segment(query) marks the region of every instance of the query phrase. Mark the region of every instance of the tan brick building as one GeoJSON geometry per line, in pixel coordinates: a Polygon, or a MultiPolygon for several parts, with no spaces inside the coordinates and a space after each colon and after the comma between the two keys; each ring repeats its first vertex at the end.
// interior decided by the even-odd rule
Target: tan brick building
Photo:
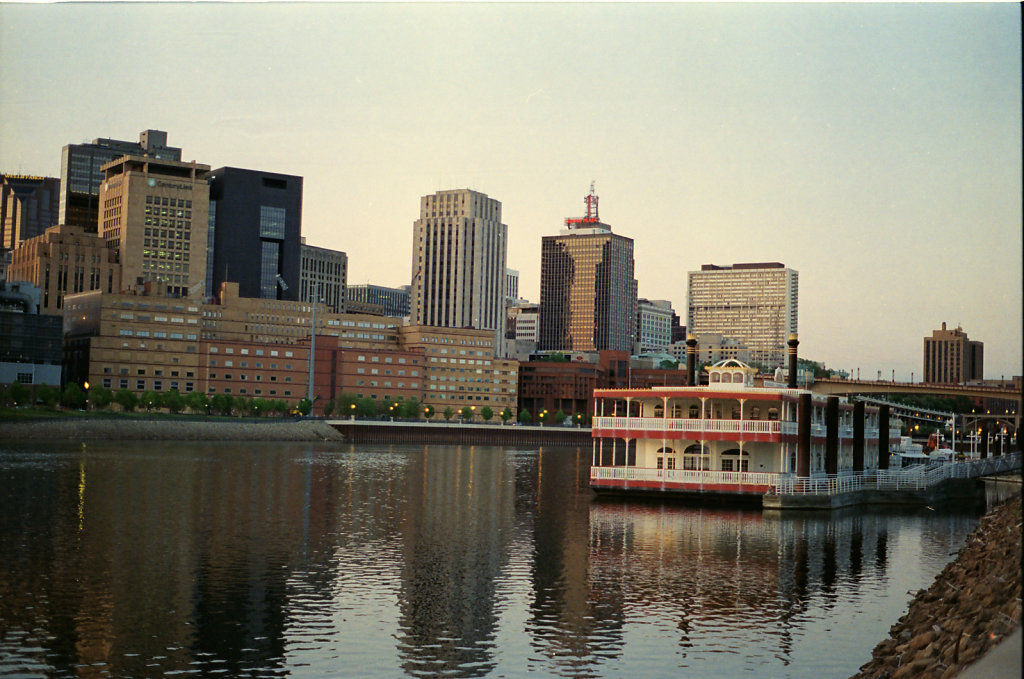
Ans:
{"type": "Polygon", "coordinates": [[[107,247],[104,240],[78,226],[58,225],[49,228],[41,235],[26,240],[12,252],[12,260],[7,275],[7,280],[29,282],[42,290],[41,313],[60,315],[62,311],[64,296],[92,290],[101,290],[108,293],[120,290],[121,281],[120,268],[115,251],[107,247]]]}
{"type": "Polygon", "coordinates": [[[203,175],[211,169],[208,165],[138,156],[125,156],[102,166],[106,178],[100,188],[99,234],[117,252],[122,269],[122,289],[139,282],[156,282],[166,284],[169,293],[182,296],[203,294],[205,285],[209,198],[209,185],[203,175]]]}

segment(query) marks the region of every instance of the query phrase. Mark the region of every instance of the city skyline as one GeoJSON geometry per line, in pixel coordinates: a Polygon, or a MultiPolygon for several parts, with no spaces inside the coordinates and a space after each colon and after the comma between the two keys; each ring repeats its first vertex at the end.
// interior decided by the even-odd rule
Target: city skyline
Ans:
{"type": "Polygon", "coordinates": [[[348,252],[351,284],[405,285],[418,198],[438,190],[472,188],[501,202],[508,231],[508,266],[520,271],[520,295],[539,302],[541,237],[557,234],[565,217],[582,213],[582,197],[595,179],[604,220],[635,240],[639,296],[686,306],[686,274],[704,265],[777,260],[801,273],[800,354],[834,368],[920,379],[922,340],[944,321],[985,343],[985,377],[1021,374],[1021,135],[1020,8],[1016,3],[820,5],[411,4],[238,5],[0,5],[0,171],[59,177],[61,147],[101,137],[132,140],[141,130],[160,129],[187,160],[218,166],[252,167],[304,177],[303,233],[309,244],[348,252]],[[115,35],[124,58],[80,59],[73,54],[104,54],[115,35]]]}

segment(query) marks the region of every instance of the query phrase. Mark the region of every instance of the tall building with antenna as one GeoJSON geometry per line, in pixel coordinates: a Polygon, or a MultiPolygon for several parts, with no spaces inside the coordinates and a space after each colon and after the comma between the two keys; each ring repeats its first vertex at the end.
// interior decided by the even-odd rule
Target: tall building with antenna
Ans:
{"type": "Polygon", "coordinates": [[[600,221],[597,196],[592,182],[589,194],[585,197],[586,213],[583,218],[566,218],[564,229],[556,236],[542,237],[542,250],[538,348],[542,350],[571,351],[634,350],[636,326],[637,284],[634,273],[633,239],[612,232],[611,226],[600,221]]]}
{"type": "Polygon", "coordinates": [[[507,226],[501,222],[501,203],[480,192],[466,189],[440,191],[421,198],[420,217],[414,223],[412,274],[410,297],[411,323],[417,325],[494,330],[493,356],[503,357],[506,319],[505,308],[505,284],[507,249],[507,226]]]}

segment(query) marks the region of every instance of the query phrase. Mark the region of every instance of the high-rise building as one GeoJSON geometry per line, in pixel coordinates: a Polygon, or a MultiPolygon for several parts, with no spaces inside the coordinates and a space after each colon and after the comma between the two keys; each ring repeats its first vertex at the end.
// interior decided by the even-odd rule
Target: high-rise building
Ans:
{"type": "Polygon", "coordinates": [[[314,297],[326,304],[329,310],[335,313],[342,313],[346,312],[347,288],[347,256],[345,252],[308,245],[303,237],[301,245],[300,286],[299,296],[301,300],[312,301],[314,297]]]}
{"type": "Polygon", "coordinates": [[[9,174],[0,174],[0,250],[13,249],[26,240],[39,235],[48,228],[58,223],[58,215],[60,188],[60,180],[55,178],[9,174]]]}
{"type": "Polygon", "coordinates": [[[948,330],[944,321],[939,330],[933,330],[931,337],[925,337],[923,351],[924,382],[936,384],[963,384],[970,381],[983,379],[983,342],[970,340],[960,326],[955,329],[948,330]]]}
{"type": "Polygon", "coordinates": [[[101,290],[108,293],[121,290],[121,275],[116,252],[107,246],[106,242],[95,233],[86,233],[81,227],[64,225],[49,227],[42,235],[26,240],[12,252],[12,261],[8,271],[8,280],[30,283],[41,290],[40,313],[61,315],[63,307],[63,300],[66,295],[93,290],[101,290]]]}
{"type": "Polygon", "coordinates": [[[11,283],[0,281],[0,384],[10,384],[17,381],[24,385],[47,385],[55,387],[62,387],[62,317],[40,313],[41,291],[33,285],[21,282],[11,283]]]}
{"type": "Polygon", "coordinates": [[[210,209],[206,247],[207,251],[206,296],[213,296],[225,281],[239,282],[239,294],[243,297],[289,300],[300,300],[302,177],[228,167],[223,167],[208,173],[210,209]]]}
{"type": "Polygon", "coordinates": [[[585,217],[565,219],[565,227],[558,236],[542,237],[542,250],[538,349],[562,351],[633,351],[636,328],[637,282],[634,276],[633,239],[613,233],[610,226],[599,221],[598,199],[592,188],[586,199],[587,212],[585,217]]]}
{"type": "Polygon", "coordinates": [[[505,325],[505,284],[507,241],[507,226],[501,222],[501,203],[477,191],[463,189],[442,191],[421,198],[420,217],[414,223],[412,278],[410,306],[413,325],[485,329],[494,332],[494,355],[503,356],[505,325]]]}
{"type": "Polygon", "coordinates": [[[347,291],[346,310],[351,313],[361,313],[399,318],[410,316],[410,290],[408,285],[397,288],[388,287],[371,284],[348,285],[347,291]]]}
{"type": "Polygon", "coordinates": [[[52,223],[80,226],[88,232],[96,233],[98,228],[99,202],[100,187],[104,179],[103,165],[126,155],[146,156],[164,160],[181,161],[181,149],[167,146],[167,132],[155,130],[141,132],[139,142],[124,141],[102,138],[95,139],[90,143],[66,145],[62,150],[60,195],[58,220],[52,223]]]}
{"type": "Polygon", "coordinates": [[[101,223],[100,236],[117,252],[121,270],[122,289],[138,284],[155,283],[166,285],[166,293],[175,296],[201,296],[205,285],[209,194],[209,186],[203,175],[210,170],[208,165],[138,156],[124,156],[103,166],[105,178],[100,188],[101,223]]]}
{"type": "Polygon", "coordinates": [[[729,266],[703,265],[700,271],[690,271],[688,277],[687,333],[694,335],[720,335],[738,341],[750,350],[750,360],[769,368],[784,366],[786,358],[786,343],[790,335],[798,333],[798,272],[779,263],[740,263],[729,266]]]}
{"type": "Polygon", "coordinates": [[[672,339],[672,321],[674,314],[671,304],[668,300],[655,300],[639,299],[637,305],[636,327],[637,347],[639,353],[664,352],[671,343],[672,339]]]}

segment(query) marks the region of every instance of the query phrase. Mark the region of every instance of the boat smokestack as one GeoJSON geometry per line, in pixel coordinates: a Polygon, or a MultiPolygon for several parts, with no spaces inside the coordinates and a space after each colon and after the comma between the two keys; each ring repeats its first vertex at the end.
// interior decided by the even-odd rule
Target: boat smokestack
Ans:
{"type": "Polygon", "coordinates": [[[687,386],[696,386],[696,368],[697,348],[698,344],[697,340],[694,336],[690,335],[686,338],[687,372],[687,386]]]}
{"type": "Polygon", "coordinates": [[[787,387],[793,389],[797,388],[797,357],[798,359],[797,348],[799,342],[796,334],[791,334],[787,342],[788,348],[788,364],[789,362],[787,387]]]}

